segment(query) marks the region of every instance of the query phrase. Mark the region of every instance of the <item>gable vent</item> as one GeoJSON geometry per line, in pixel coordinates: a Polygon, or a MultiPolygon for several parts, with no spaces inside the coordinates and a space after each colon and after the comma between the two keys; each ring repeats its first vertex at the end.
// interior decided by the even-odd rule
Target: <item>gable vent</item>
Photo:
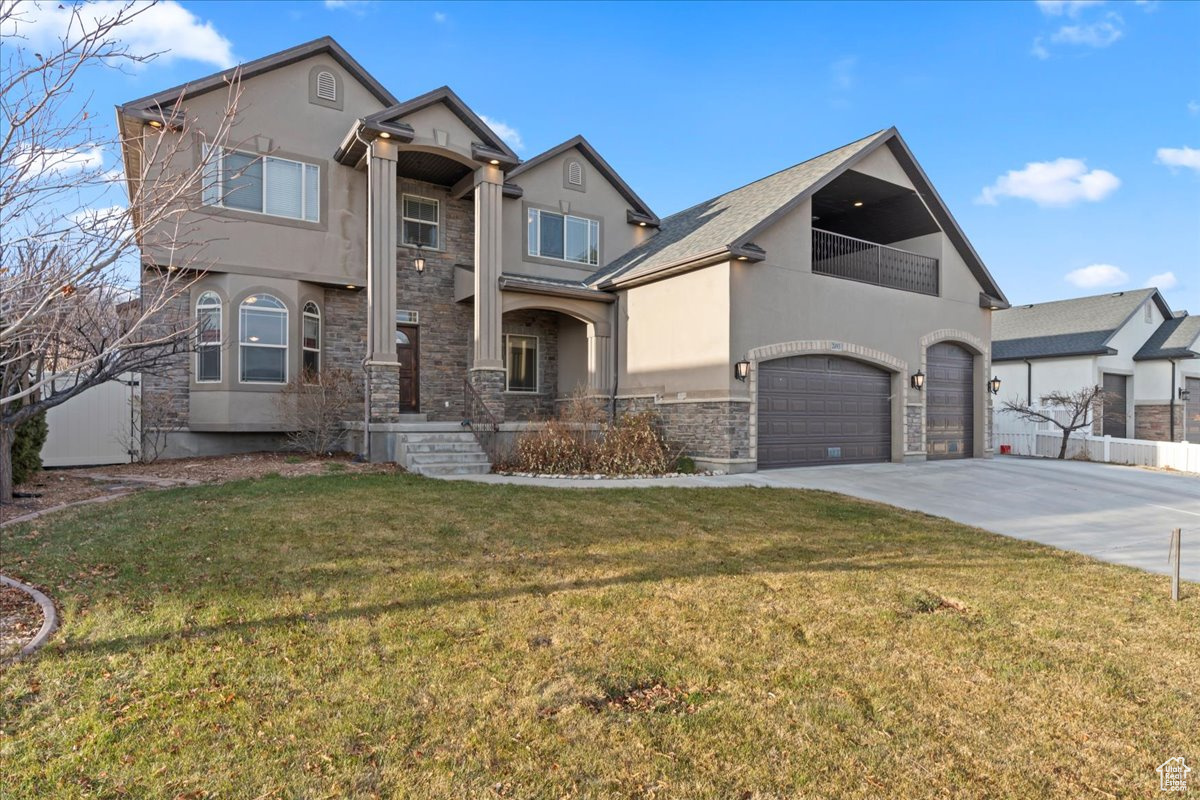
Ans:
{"type": "Polygon", "coordinates": [[[583,173],[581,164],[577,161],[573,161],[568,164],[568,183],[575,186],[583,186],[583,173]]]}
{"type": "Polygon", "coordinates": [[[332,102],[336,102],[337,98],[337,84],[335,76],[331,72],[325,71],[320,71],[316,78],[316,96],[320,99],[332,102]]]}

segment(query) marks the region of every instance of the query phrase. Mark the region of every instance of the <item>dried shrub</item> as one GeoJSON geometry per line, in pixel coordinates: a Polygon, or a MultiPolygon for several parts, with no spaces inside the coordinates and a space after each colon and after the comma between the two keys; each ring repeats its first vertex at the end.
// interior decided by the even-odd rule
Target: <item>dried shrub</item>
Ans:
{"type": "Polygon", "coordinates": [[[599,424],[604,414],[592,399],[577,392],[563,408],[559,419],[548,421],[518,439],[513,459],[505,467],[516,471],[549,474],[579,474],[600,473],[612,475],[646,475],[666,473],[674,460],[659,432],[657,415],[650,411],[625,415],[613,427],[599,424]]]}
{"type": "Polygon", "coordinates": [[[276,398],[281,419],[289,430],[287,437],[290,446],[314,456],[325,455],[341,449],[342,423],[349,418],[351,408],[360,400],[360,381],[351,370],[330,368],[317,373],[306,372],[300,379],[289,384],[276,398]]]}
{"type": "Polygon", "coordinates": [[[513,462],[509,466],[518,471],[557,474],[572,474],[586,472],[593,459],[593,445],[585,434],[581,437],[579,432],[560,420],[549,420],[536,429],[524,434],[518,439],[513,462]]]}
{"type": "Polygon", "coordinates": [[[657,427],[658,417],[654,412],[647,411],[624,415],[617,424],[607,430],[596,453],[595,471],[615,475],[634,475],[657,474],[667,472],[673,460],[657,427]]]}

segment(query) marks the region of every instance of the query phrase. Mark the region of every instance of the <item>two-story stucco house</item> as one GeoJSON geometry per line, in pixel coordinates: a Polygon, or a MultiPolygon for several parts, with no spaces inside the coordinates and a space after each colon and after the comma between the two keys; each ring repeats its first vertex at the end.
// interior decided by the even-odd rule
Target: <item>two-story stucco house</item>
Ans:
{"type": "MultiPolygon", "coordinates": [[[[273,397],[305,369],[338,366],[361,371],[366,388],[364,410],[348,427],[369,430],[372,457],[406,458],[405,440],[420,432],[455,429],[479,402],[507,430],[553,415],[557,402],[581,386],[614,414],[651,407],[660,413],[666,436],[707,467],[733,471],[790,465],[989,455],[991,313],[1008,303],[896,130],[886,129],[661,219],[582,136],[523,161],[448,87],[401,102],[327,37],[243,66],[240,115],[194,228],[207,242],[204,274],[181,302],[211,330],[188,362],[145,380],[145,390],[170,394],[182,429],[172,436],[173,453],[224,452],[268,447],[281,430],[273,397]]],[[[178,101],[198,131],[215,125],[225,102],[223,73],[125,104],[118,109],[130,174],[139,169],[138,137],[178,101]]],[[[158,254],[144,252],[147,280],[157,274],[158,254]]]]}
{"type": "Polygon", "coordinates": [[[1102,413],[1096,421],[1095,432],[1101,435],[1163,441],[1200,440],[1200,318],[1172,310],[1161,293],[1154,287],[1036,304],[1020,305],[995,313],[992,356],[996,375],[1002,379],[1001,398],[1035,403],[1051,391],[1074,391],[1099,384],[1107,394],[1102,413]]]}

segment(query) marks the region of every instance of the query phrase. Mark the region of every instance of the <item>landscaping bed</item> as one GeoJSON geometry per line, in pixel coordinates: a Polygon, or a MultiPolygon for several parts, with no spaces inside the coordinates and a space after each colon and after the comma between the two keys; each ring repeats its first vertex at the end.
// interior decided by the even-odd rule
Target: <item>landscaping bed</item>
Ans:
{"type": "Polygon", "coordinates": [[[914,513],[825,493],[751,488],[567,490],[436,481],[411,475],[344,473],[292,479],[277,477],[143,493],[0,530],[0,570],[47,588],[59,604],[62,628],[36,656],[0,671],[0,748],[6,798],[86,797],[939,798],[1149,796],[1157,792],[1156,765],[1177,755],[1200,759],[1200,600],[1192,584],[1177,605],[1167,600],[1166,579],[914,513]]]}
{"type": "Polygon", "coordinates": [[[0,666],[18,653],[37,634],[43,623],[42,612],[36,601],[26,592],[0,583],[0,666]]]}

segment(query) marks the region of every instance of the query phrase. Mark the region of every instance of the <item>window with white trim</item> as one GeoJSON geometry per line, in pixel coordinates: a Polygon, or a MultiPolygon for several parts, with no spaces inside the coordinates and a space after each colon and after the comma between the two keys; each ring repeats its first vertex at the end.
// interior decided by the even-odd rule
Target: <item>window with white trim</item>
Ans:
{"type": "Polygon", "coordinates": [[[197,348],[195,381],[203,383],[222,381],[222,366],[221,362],[222,344],[222,304],[219,295],[211,291],[205,291],[199,297],[196,303],[196,340],[197,348]]]}
{"type": "Polygon", "coordinates": [[[288,312],[286,306],[277,298],[268,294],[255,294],[246,298],[240,305],[239,325],[240,381],[247,383],[267,383],[282,384],[287,382],[288,312]]]}
{"type": "Polygon", "coordinates": [[[507,391],[514,392],[537,393],[538,389],[538,336],[509,334],[505,336],[506,341],[505,352],[505,365],[507,377],[506,387],[507,391]]]}
{"type": "Polygon", "coordinates": [[[317,165],[275,157],[224,149],[205,163],[203,202],[207,205],[313,222],[319,221],[319,201],[320,169],[317,165]]]}
{"type": "Polygon", "coordinates": [[[320,310],[316,303],[309,301],[303,306],[302,321],[302,366],[306,379],[314,382],[320,371],[321,337],[321,323],[320,310]]]}
{"type": "Polygon", "coordinates": [[[529,209],[528,224],[528,255],[556,259],[595,266],[599,263],[599,240],[600,226],[597,220],[555,213],[539,209],[529,209]]]}
{"type": "Polygon", "coordinates": [[[402,210],[401,214],[402,224],[402,244],[411,246],[439,248],[439,200],[404,194],[402,198],[402,210]]]}

